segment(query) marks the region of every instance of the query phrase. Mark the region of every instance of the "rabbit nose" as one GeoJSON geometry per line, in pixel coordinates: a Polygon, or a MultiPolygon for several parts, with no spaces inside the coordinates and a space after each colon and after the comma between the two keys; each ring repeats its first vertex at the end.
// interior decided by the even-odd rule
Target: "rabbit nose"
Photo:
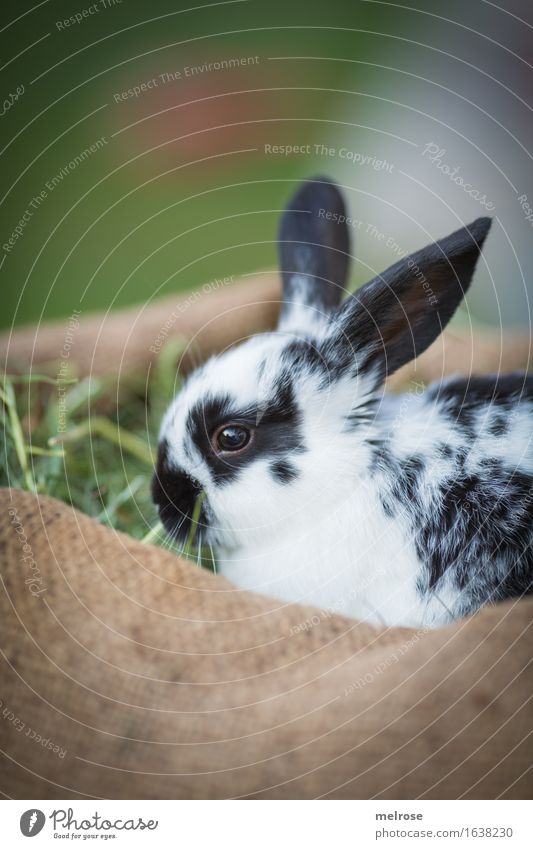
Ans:
{"type": "Polygon", "coordinates": [[[156,471],[152,479],[152,497],[158,509],[160,519],[167,531],[176,539],[187,539],[190,529],[196,501],[202,490],[201,484],[196,480],[190,477],[184,470],[170,470],[156,471]]]}
{"type": "MultiPolygon", "coordinates": [[[[170,467],[167,462],[168,448],[163,442],[159,447],[158,459],[151,486],[152,498],[158,509],[161,521],[168,532],[177,539],[186,539],[190,530],[195,504],[203,488],[200,482],[191,476],[183,469],[170,467]]],[[[201,521],[205,521],[203,515],[201,521]]]]}

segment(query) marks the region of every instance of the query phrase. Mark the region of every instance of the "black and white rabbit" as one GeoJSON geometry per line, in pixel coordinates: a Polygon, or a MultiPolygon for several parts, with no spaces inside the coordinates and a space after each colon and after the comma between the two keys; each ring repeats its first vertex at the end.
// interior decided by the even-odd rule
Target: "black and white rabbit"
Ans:
{"type": "Polygon", "coordinates": [[[438,337],[467,291],[491,221],[484,217],[398,262],[341,302],[348,273],[350,249],[344,202],[336,186],[323,177],[303,183],[283,215],[279,239],[284,298],[278,330],[253,337],[209,361],[190,376],[164,416],[152,493],[166,529],[179,540],[186,540],[197,495],[206,492],[200,515],[200,540],[216,547],[218,569],[238,586],[290,601],[308,603],[374,623],[435,627],[502,599],[533,591],[533,377],[518,375],[449,379],[424,391],[395,396],[384,393],[384,378],[425,350],[438,337]]]}

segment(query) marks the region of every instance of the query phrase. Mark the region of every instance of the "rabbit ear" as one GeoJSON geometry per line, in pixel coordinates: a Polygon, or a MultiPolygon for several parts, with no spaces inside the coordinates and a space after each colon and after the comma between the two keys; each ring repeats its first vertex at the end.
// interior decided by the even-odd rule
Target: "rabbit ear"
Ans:
{"type": "Polygon", "coordinates": [[[339,304],[343,296],[348,275],[350,243],[343,199],[336,185],[324,177],[318,177],[303,183],[288,205],[281,219],[279,235],[279,250],[283,287],[283,303],[278,327],[283,330],[306,332],[316,330],[328,320],[331,313],[339,304]]]}
{"type": "Polygon", "coordinates": [[[468,288],[483,244],[491,225],[490,218],[479,218],[471,224],[401,260],[353,294],[337,312],[327,342],[333,357],[342,369],[353,365],[355,355],[358,370],[373,370],[380,381],[424,351],[440,334],[454,313],[468,288]]]}

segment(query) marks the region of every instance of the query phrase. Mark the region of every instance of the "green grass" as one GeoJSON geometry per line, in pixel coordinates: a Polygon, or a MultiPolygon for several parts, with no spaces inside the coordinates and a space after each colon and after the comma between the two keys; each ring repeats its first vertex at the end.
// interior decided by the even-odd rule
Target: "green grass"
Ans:
{"type": "MultiPolygon", "coordinates": [[[[149,492],[157,445],[157,435],[162,414],[180,385],[174,368],[183,342],[179,341],[166,345],[152,374],[147,389],[132,378],[118,384],[114,378],[56,379],[46,374],[5,376],[0,381],[0,421],[4,434],[4,449],[0,456],[0,484],[52,496],[80,510],[100,523],[124,532],[141,541],[174,548],[159,521],[149,492]],[[60,417],[60,398],[65,415],[60,417]]],[[[196,505],[189,537],[182,553],[199,564],[215,569],[212,553],[196,550],[195,541],[203,494],[196,505]]]]}

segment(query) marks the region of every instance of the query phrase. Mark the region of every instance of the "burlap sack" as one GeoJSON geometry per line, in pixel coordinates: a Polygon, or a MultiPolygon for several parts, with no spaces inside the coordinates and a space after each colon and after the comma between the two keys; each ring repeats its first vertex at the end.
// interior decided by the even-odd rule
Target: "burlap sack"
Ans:
{"type": "MultiPolygon", "coordinates": [[[[102,526],[57,501],[13,490],[0,490],[1,630],[0,748],[2,753],[0,788],[6,796],[18,798],[211,798],[234,797],[468,798],[526,798],[532,793],[531,631],[533,600],[502,604],[441,630],[378,629],[303,606],[285,605],[234,589],[225,581],[152,546],[146,546],[102,526]]],[[[144,368],[152,355],[146,350],[162,319],[141,310],[106,318],[103,336],[101,319],[88,319],[77,339],[77,355],[84,371],[118,366],[104,352],[104,342],[123,348],[126,367],[144,368]]],[[[227,298],[206,297],[187,311],[190,334],[210,324],[209,343],[219,347],[242,335],[249,320],[256,330],[274,318],[257,303],[277,300],[277,281],[264,279],[233,293],[247,322],[210,320],[227,306],[227,298]]],[[[18,333],[9,344],[10,363],[54,359],[53,338],[45,328],[18,333]]],[[[501,346],[491,346],[489,355],[477,340],[473,349],[474,369],[501,368],[501,346]]],[[[442,347],[440,359],[432,352],[418,364],[417,378],[443,371],[442,347]]],[[[514,367],[525,366],[528,344],[503,349],[514,367]]],[[[451,345],[443,365],[448,369],[455,349],[451,345]]],[[[184,332],[178,320],[172,332],[184,332]]]]}

